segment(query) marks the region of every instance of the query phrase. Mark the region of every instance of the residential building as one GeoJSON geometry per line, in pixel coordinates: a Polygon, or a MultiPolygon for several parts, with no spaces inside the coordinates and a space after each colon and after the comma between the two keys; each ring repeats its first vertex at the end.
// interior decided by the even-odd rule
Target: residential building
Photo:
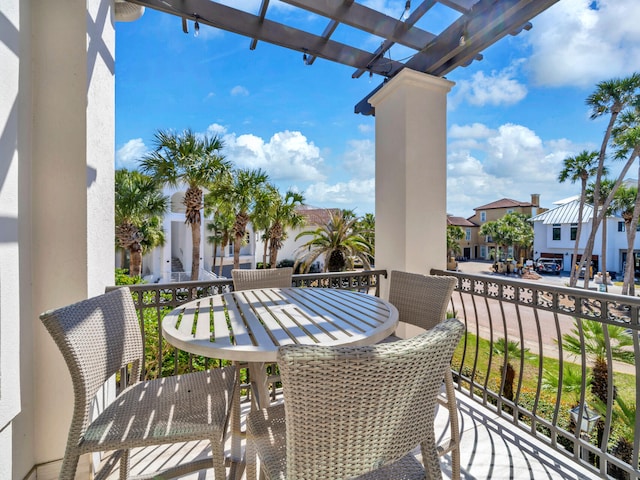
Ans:
{"type": "MultiPolygon", "coordinates": [[[[475,214],[467,219],[480,227],[485,223],[498,220],[507,214],[515,212],[524,214],[532,217],[547,210],[540,207],[540,194],[531,194],[531,202],[526,202],[505,198],[474,208],[475,214]]],[[[478,241],[474,248],[474,256],[471,258],[488,259],[492,259],[497,246],[491,237],[478,235],[478,241]]],[[[514,253],[511,246],[506,256],[513,257],[514,253]]]]}
{"type": "Polygon", "coordinates": [[[478,255],[479,250],[478,247],[479,243],[478,236],[479,226],[468,219],[451,215],[447,215],[447,226],[458,226],[463,230],[464,234],[463,238],[458,241],[460,248],[457,257],[461,260],[467,260],[479,258],[478,255]]]}
{"type": "MultiPolygon", "coordinates": [[[[534,229],[534,258],[551,258],[562,259],[563,271],[570,272],[572,265],[581,260],[589,236],[592,230],[593,205],[584,204],[582,228],[578,245],[578,251],[577,258],[573,256],[578,224],[579,200],[574,198],[566,201],[561,201],[559,205],[532,218],[534,229]]],[[[624,220],[615,214],[605,218],[605,229],[602,224],[596,233],[594,246],[592,254],[593,273],[600,271],[602,254],[606,254],[606,271],[619,274],[623,272],[627,254],[627,241],[624,220]],[[607,239],[603,242],[603,231],[607,239]]],[[[640,258],[640,235],[637,235],[634,246],[634,264],[637,265],[640,258]]]]}

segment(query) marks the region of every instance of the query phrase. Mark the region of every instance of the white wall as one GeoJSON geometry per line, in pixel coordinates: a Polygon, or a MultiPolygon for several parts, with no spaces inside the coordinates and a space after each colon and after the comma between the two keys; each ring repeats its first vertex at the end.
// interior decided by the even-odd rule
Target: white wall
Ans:
{"type": "Polygon", "coordinates": [[[28,111],[20,111],[28,106],[20,96],[21,83],[20,70],[23,61],[28,64],[29,55],[21,52],[29,47],[28,4],[21,8],[19,0],[8,0],[0,3],[0,93],[0,167],[0,478],[10,479],[13,474],[13,438],[21,433],[15,430],[13,421],[21,408],[21,400],[25,392],[21,390],[21,370],[27,368],[29,364],[20,361],[20,319],[28,315],[27,302],[23,302],[21,296],[22,288],[29,284],[28,269],[21,270],[20,255],[28,262],[28,256],[19,240],[23,231],[19,216],[22,209],[29,206],[21,203],[25,198],[18,189],[21,180],[28,178],[29,150],[19,148],[26,145],[20,125],[28,111]]]}
{"type": "Polygon", "coordinates": [[[38,319],[38,313],[103,292],[106,285],[113,283],[114,247],[113,199],[114,127],[114,48],[115,34],[111,18],[111,2],[96,0],[68,0],[62,3],[43,0],[3,0],[0,6],[0,209],[0,478],[24,479],[35,465],[51,462],[49,467],[37,469],[38,479],[56,478],[66,441],[72,404],[70,377],[62,357],[38,319]]]}

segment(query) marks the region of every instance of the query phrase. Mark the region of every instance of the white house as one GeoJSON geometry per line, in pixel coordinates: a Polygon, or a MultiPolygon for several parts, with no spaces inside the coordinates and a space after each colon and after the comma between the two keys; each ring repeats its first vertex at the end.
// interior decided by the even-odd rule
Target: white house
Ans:
{"type": "MultiPolygon", "coordinates": [[[[578,255],[576,259],[572,259],[578,224],[579,200],[574,198],[558,202],[558,206],[532,218],[534,230],[534,258],[557,258],[562,260],[563,270],[568,272],[575,263],[580,260],[591,231],[591,223],[594,209],[592,205],[585,204],[583,214],[583,225],[579,242],[578,255]]],[[[605,244],[606,252],[606,269],[610,272],[622,273],[626,259],[627,244],[624,221],[621,217],[613,215],[606,218],[606,240],[605,244]]],[[[600,270],[599,266],[603,251],[603,243],[602,238],[603,224],[596,234],[592,257],[594,266],[594,273],[600,270]]],[[[640,252],[640,234],[635,239],[634,255],[638,260],[640,252]]]]}

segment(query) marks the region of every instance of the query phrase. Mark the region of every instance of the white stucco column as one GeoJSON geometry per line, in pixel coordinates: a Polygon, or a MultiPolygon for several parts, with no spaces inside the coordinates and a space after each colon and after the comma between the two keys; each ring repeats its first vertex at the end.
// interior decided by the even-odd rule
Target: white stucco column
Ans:
{"type": "MultiPolygon", "coordinates": [[[[31,260],[33,269],[32,319],[34,347],[30,352],[34,357],[34,387],[33,410],[35,435],[33,440],[35,465],[62,459],[73,406],[72,390],[68,371],[60,353],[38,318],[40,312],[103,293],[106,286],[114,283],[114,229],[115,31],[112,18],[112,2],[105,0],[70,0],[64,1],[32,0],[32,64],[29,71],[33,91],[31,136],[33,149],[31,202],[32,226],[31,260]]],[[[56,463],[37,471],[39,478],[57,478],[56,463]]]]}
{"type": "MultiPolygon", "coordinates": [[[[446,95],[454,84],[447,80],[407,69],[404,69],[369,99],[376,111],[376,267],[390,271],[395,269],[427,274],[431,268],[446,268],[446,95]]],[[[382,294],[387,295],[384,286],[382,294]]]]}

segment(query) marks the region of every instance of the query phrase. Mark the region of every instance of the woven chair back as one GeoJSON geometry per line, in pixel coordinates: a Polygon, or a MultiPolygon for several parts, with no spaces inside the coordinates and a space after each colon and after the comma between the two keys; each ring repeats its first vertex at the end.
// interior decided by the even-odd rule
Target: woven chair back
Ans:
{"type": "Polygon", "coordinates": [[[455,319],[449,319],[428,332],[407,340],[370,346],[350,347],[330,347],[291,345],[280,348],[278,361],[282,376],[286,423],[287,479],[314,478],[349,478],[366,473],[403,457],[423,441],[434,442],[434,410],[437,396],[454,350],[464,330],[462,323],[455,319]]]}
{"type": "Polygon", "coordinates": [[[288,267],[283,268],[269,269],[233,269],[231,272],[235,291],[252,289],[257,288],[284,288],[292,286],[292,282],[293,268],[288,267]]]}
{"type": "Polygon", "coordinates": [[[417,326],[427,330],[432,328],[446,318],[447,310],[457,279],[451,276],[438,276],[417,274],[400,271],[392,271],[390,275],[389,300],[399,311],[399,321],[417,326]]]}
{"type": "MultiPolygon", "coordinates": [[[[85,404],[85,411],[88,413],[91,401],[98,390],[108,379],[122,368],[133,364],[132,376],[140,376],[140,363],[143,353],[143,345],[140,327],[130,290],[125,287],[71,305],[43,313],[40,318],[61,351],[71,375],[76,401],[83,400],[85,404]]],[[[88,424],[88,414],[84,423],[88,424]]]]}

